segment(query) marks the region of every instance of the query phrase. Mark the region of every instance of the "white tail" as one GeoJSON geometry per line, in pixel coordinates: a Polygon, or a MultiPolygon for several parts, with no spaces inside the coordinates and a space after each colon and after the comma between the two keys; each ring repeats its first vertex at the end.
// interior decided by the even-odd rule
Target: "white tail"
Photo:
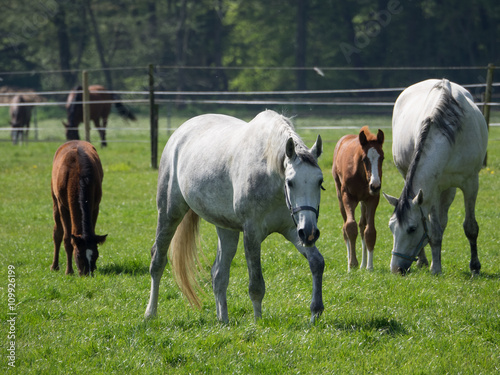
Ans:
{"type": "Polygon", "coordinates": [[[198,259],[197,253],[197,249],[199,245],[199,217],[195,212],[190,209],[186,214],[177,228],[171,243],[170,259],[175,280],[182,292],[188,299],[191,305],[201,309],[201,303],[195,289],[201,289],[196,279],[198,259]]]}

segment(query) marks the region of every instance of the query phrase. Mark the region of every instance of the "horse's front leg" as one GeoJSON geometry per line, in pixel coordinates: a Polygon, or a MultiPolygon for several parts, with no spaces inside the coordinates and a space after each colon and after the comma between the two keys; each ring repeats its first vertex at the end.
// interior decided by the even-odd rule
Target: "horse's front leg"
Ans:
{"type": "Polygon", "coordinates": [[[245,254],[249,276],[249,294],[253,307],[255,320],[256,320],[262,317],[262,303],[265,293],[265,282],[262,274],[261,261],[261,243],[262,241],[258,235],[247,227],[244,231],[244,242],[245,254]]]}
{"type": "MultiPolygon", "coordinates": [[[[361,216],[360,214],[359,226],[362,248],[362,259],[360,269],[368,268],[366,269],[373,270],[373,264],[372,251],[368,251],[365,231],[367,228],[367,215],[366,210],[367,212],[366,206],[364,202],[360,202],[361,216]],[[367,259],[370,255],[370,260],[367,259]]],[[[369,249],[373,251],[373,248],[369,249]]]]}
{"type": "Polygon", "coordinates": [[[229,282],[230,266],[236,252],[239,239],[239,232],[238,232],[217,227],[218,241],[217,254],[211,271],[213,292],[215,297],[217,317],[220,322],[228,323],[227,295],[227,289],[229,282]]]}
{"type": "Polygon", "coordinates": [[[107,124],[107,119],[103,119],[103,122],[101,126],[101,121],[99,117],[98,119],[94,120],[94,122],[96,129],[98,129],[99,134],[101,139],[101,145],[102,147],[106,147],[107,146],[106,135],[105,129],[107,124]]]}
{"type": "Polygon", "coordinates": [[[358,226],[355,220],[355,210],[357,206],[358,202],[353,199],[351,199],[347,192],[342,192],[342,203],[345,211],[345,215],[343,229],[343,234],[347,249],[348,267],[348,272],[358,267],[359,264],[356,255],[356,250],[355,250],[357,235],[358,237],[358,226]]]}
{"type": "Polygon", "coordinates": [[[430,214],[430,222],[429,220],[430,228],[430,236],[429,243],[431,247],[432,260],[430,269],[432,274],[439,274],[442,272],[441,259],[442,242],[443,232],[438,215],[436,213],[433,209],[430,214]]]}
{"type": "Polygon", "coordinates": [[[319,251],[316,246],[308,247],[303,247],[300,243],[295,227],[285,237],[294,244],[297,249],[308,261],[312,276],[312,299],[310,307],[311,315],[311,323],[314,323],[320,316],[324,310],[324,307],[322,295],[322,279],[325,265],[323,256],[319,251]]]}
{"type": "Polygon", "coordinates": [[[361,268],[366,267],[367,270],[373,270],[373,253],[376,242],[377,233],[375,226],[375,214],[379,201],[379,196],[375,196],[366,202],[361,202],[361,217],[359,223],[363,250],[361,268]]]}

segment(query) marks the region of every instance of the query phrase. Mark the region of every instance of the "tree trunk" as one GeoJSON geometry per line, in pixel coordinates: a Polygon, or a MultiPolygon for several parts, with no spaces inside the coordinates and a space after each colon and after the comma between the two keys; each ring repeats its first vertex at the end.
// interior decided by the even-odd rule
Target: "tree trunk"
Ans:
{"type": "Polygon", "coordinates": [[[65,19],[66,13],[63,5],[59,4],[57,12],[54,16],[53,21],[57,31],[57,36],[59,48],[59,59],[60,67],[63,72],[61,74],[65,85],[68,87],[72,87],[75,83],[76,76],[68,70],[72,69],[70,65],[71,61],[71,55],[69,39],[68,35],[68,31],[65,19]]]}
{"type": "MultiPolygon", "coordinates": [[[[177,82],[177,91],[183,91],[185,86],[185,82],[184,69],[181,68],[185,65],[185,59],[187,46],[188,34],[186,29],[187,9],[187,4],[188,0],[182,0],[181,3],[178,16],[178,21],[176,31],[176,63],[178,67],[177,82]]],[[[179,95],[177,99],[181,99],[179,95]]],[[[179,103],[178,106],[182,106],[179,103]]]]}
{"type": "Polygon", "coordinates": [[[97,23],[92,10],[91,4],[91,0],[88,0],[87,5],[87,10],[88,10],[92,26],[92,29],[94,36],[97,51],[103,72],[105,77],[107,89],[112,90],[113,85],[112,84],[112,80],[110,71],[108,65],[105,60],[104,51],[101,41],[97,23]]]}
{"type": "Polygon", "coordinates": [[[300,68],[305,68],[306,64],[307,50],[307,28],[308,6],[308,0],[298,0],[297,5],[297,24],[296,47],[296,66],[299,68],[296,73],[297,87],[298,90],[306,90],[307,88],[306,74],[307,74],[306,70],[300,68]]]}
{"type": "Polygon", "coordinates": [[[216,9],[216,13],[218,17],[214,26],[215,27],[214,34],[214,61],[217,68],[216,75],[215,90],[219,89],[225,91],[228,89],[228,80],[225,72],[222,68],[223,45],[222,46],[223,32],[223,20],[225,16],[222,3],[223,3],[223,0],[217,0],[215,5],[216,9]]]}

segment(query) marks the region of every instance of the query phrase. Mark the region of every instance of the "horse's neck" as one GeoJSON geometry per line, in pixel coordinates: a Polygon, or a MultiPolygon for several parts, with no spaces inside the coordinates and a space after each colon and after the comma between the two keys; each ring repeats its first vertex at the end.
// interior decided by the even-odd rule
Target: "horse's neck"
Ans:
{"type": "Polygon", "coordinates": [[[424,194],[424,200],[428,204],[439,199],[439,185],[448,159],[451,151],[451,146],[444,136],[437,131],[432,131],[427,140],[427,144],[421,156],[416,169],[411,180],[410,190],[416,195],[420,189],[424,194]]]}

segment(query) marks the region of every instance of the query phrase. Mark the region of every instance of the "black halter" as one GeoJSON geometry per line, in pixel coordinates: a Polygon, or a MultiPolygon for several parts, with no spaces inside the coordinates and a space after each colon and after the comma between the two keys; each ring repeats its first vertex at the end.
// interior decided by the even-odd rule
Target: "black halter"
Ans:
{"type": "Polygon", "coordinates": [[[297,227],[297,223],[294,216],[297,213],[301,211],[311,211],[315,213],[316,215],[316,220],[318,220],[319,216],[319,205],[317,209],[311,206],[302,206],[292,207],[287,186],[286,179],[285,181],[284,192],[286,204],[288,209],[289,209],[292,219],[296,227],[297,227]]]}

